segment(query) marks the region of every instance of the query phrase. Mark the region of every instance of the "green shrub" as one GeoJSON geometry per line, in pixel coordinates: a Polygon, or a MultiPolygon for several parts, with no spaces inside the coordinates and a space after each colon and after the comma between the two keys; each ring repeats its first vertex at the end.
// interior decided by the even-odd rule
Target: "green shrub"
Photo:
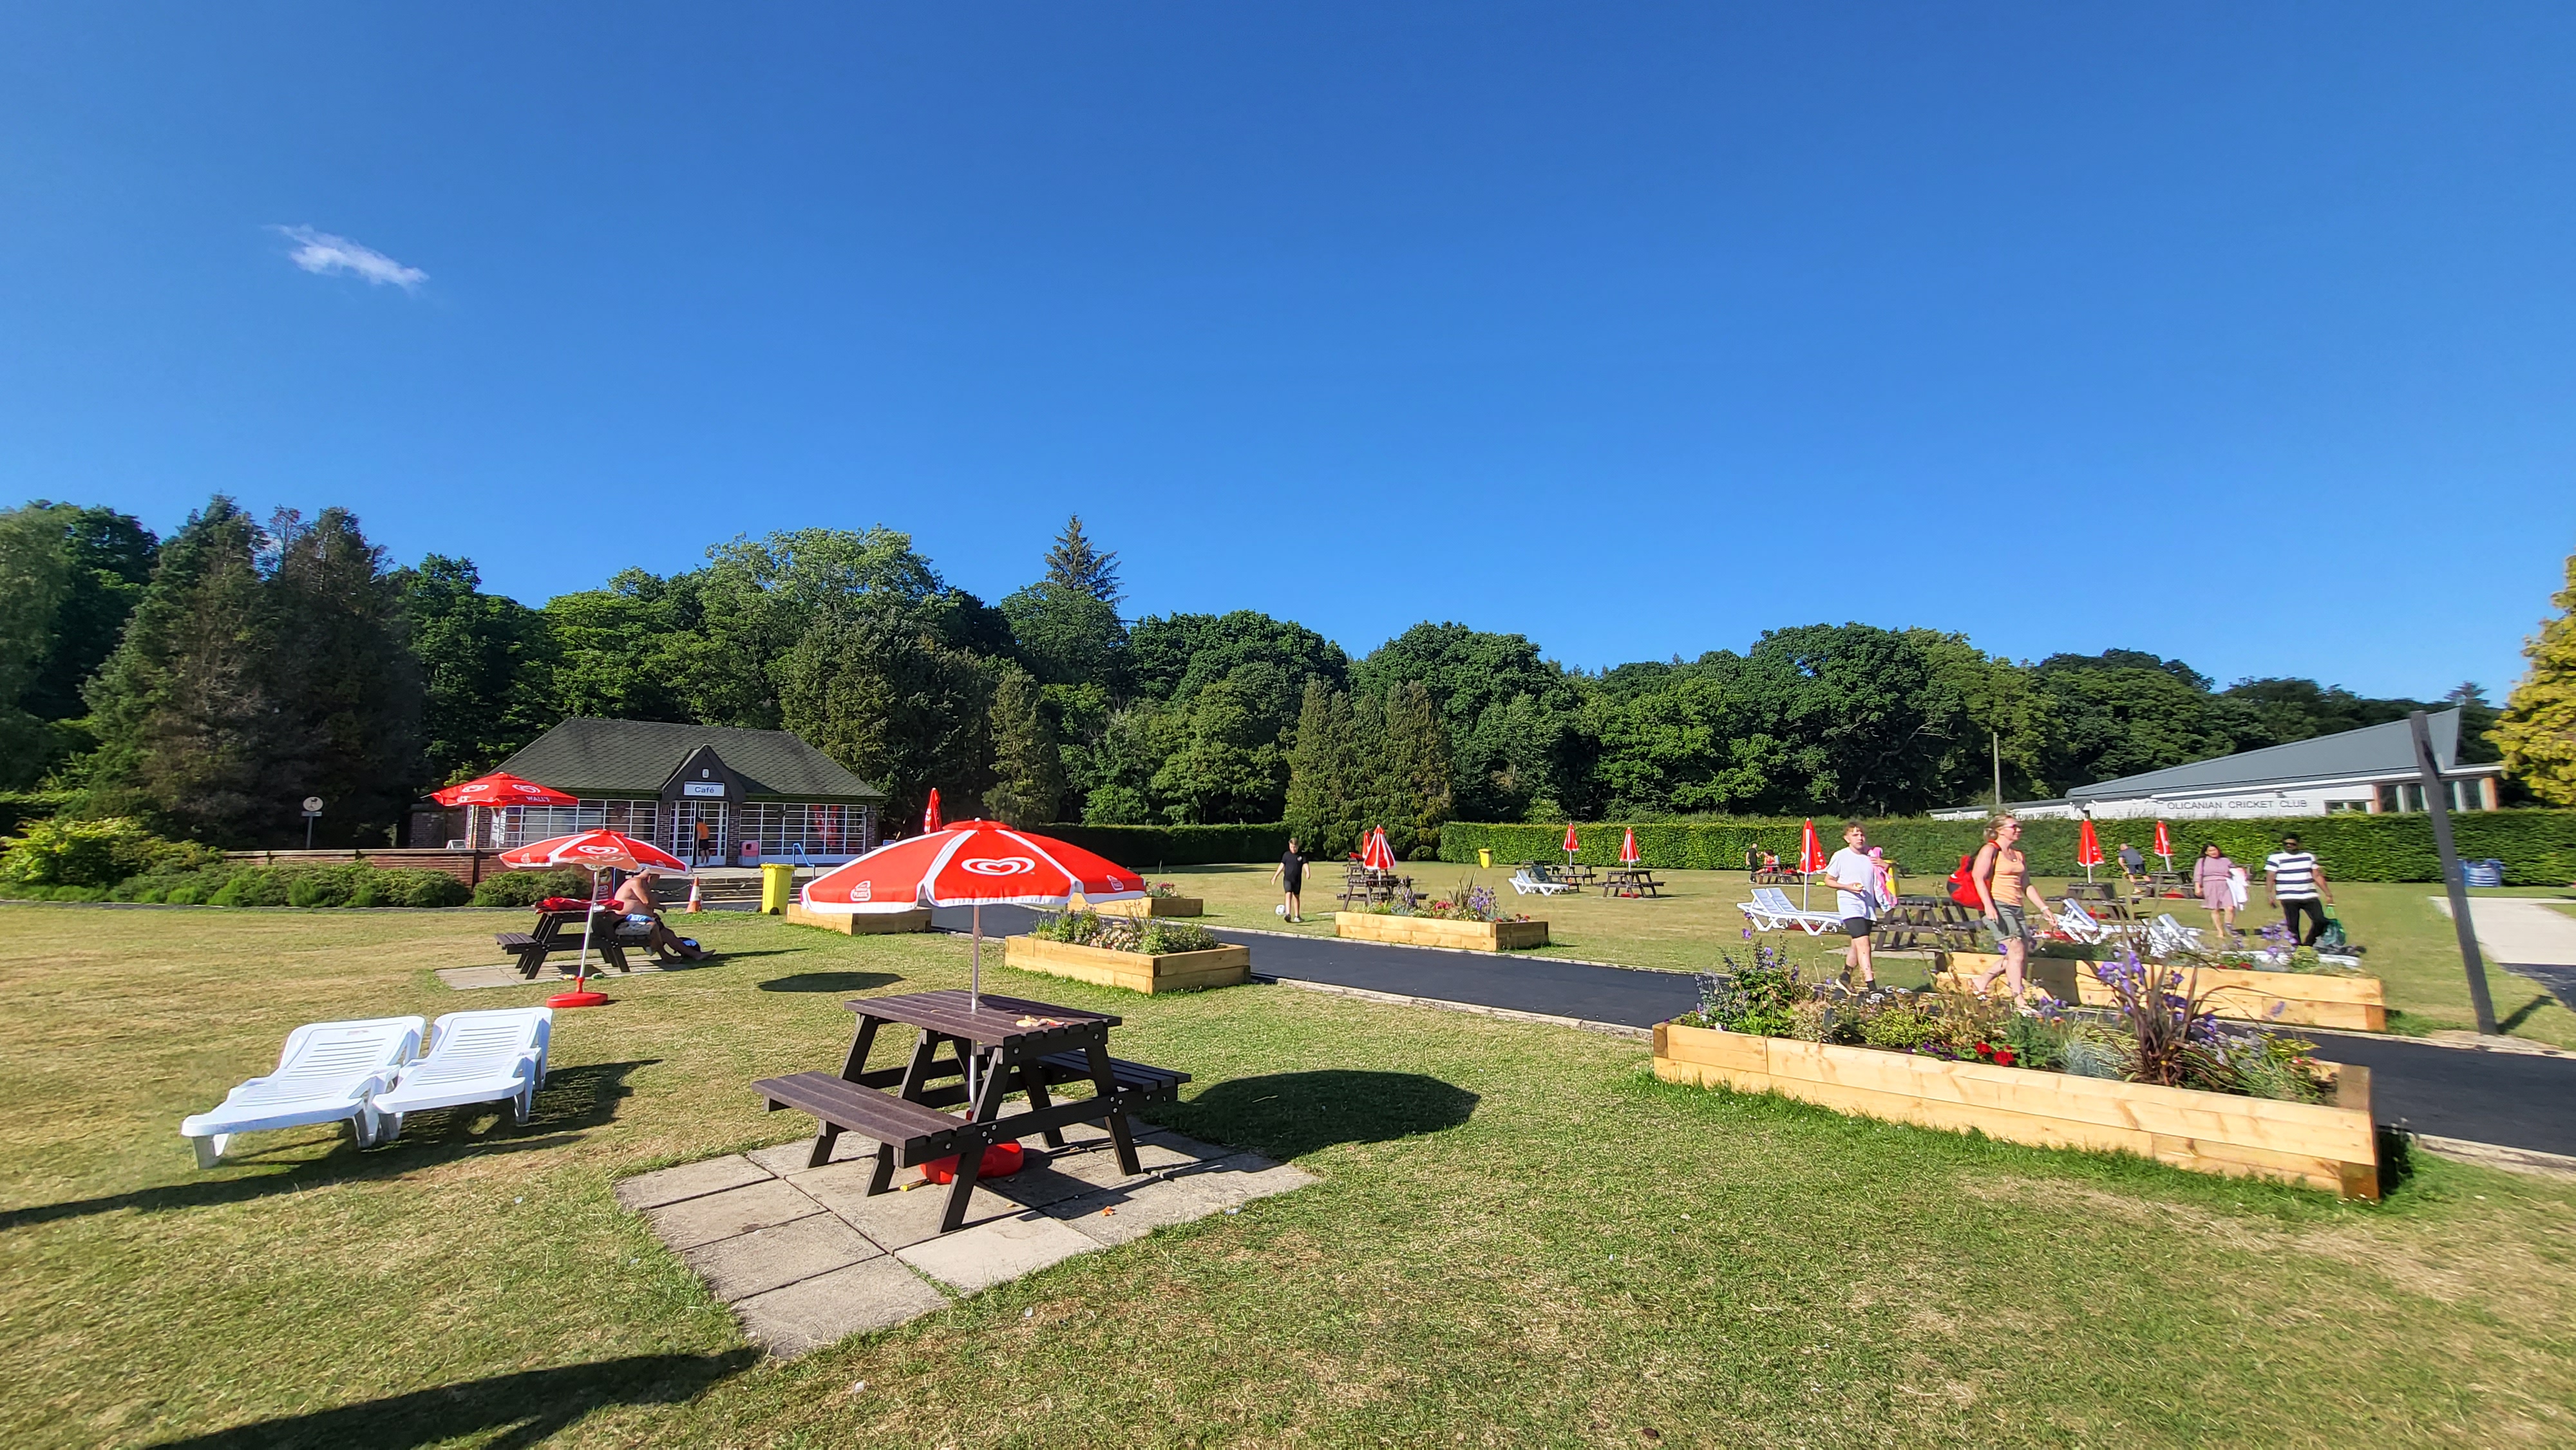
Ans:
{"type": "Polygon", "coordinates": [[[558,896],[589,899],[594,882],[588,872],[570,868],[552,871],[506,871],[485,880],[471,890],[471,901],[475,906],[530,907],[548,897],[558,896]]]}
{"type": "Polygon", "coordinates": [[[289,904],[289,873],[275,868],[248,868],[237,871],[206,899],[208,904],[222,906],[281,906],[289,904]]]}
{"type": "Polygon", "coordinates": [[[1284,855],[1288,833],[1285,824],[1138,826],[1051,824],[1038,829],[1040,833],[1076,845],[1141,874],[1150,869],[1190,865],[1274,861],[1284,855]]]}
{"type": "Polygon", "coordinates": [[[402,869],[376,872],[377,882],[388,895],[385,905],[412,908],[440,908],[462,906],[471,900],[472,892],[464,883],[445,873],[430,870],[402,869]]]}
{"type": "MultiPolygon", "coordinates": [[[[2283,834],[2298,834],[2334,880],[2432,882],[2441,879],[2428,815],[2349,813],[2328,816],[2168,822],[2178,870],[2212,841],[2240,864],[2257,871],[2283,834]]],[[[2463,860],[2501,859],[2510,886],[2559,885],[2576,878],[2576,810],[2518,809],[2453,815],[2456,845],[2463,860]]],[[[1742,870],[1747,849],[1765,849],[1794,862],[1802,833],[1799,818],[1714,818],[1702,820],[1638,823],[1634,827],[1645,866],[1663,869],[1742,870]]],[[[1871,841],[1917,877],[1947,875],[1983,842],[1983,823],[1911,817],[1865,821],[1871,841]]],[[[1441,860],[1472,863],[1480,846],[1491,850],[1497,865],[1562,859],[1563,824],[1450,822],[1441,829],[1441,860]]],[[[2079,822],[2068,820],[2026,821],[2023,847],[2040,875],[2081,875],[2075,856],[2079,822]]],[[[1624,823],[1578,825],[1579,861],[1606,866],[1615,862],[1624,823]]],[[[2107,856],[2125,839],[2144,849],[2153,841],[2153,820],[2096,822],[2097,835],[2107,856]]],[[[1817,818],[1818,836],[1828,851],[1839,848],[1841,818],[1817,818]]]]}
{"type": "Polygon", "coordinates": [[[108,888],[129,877],[165,866],[185,868],[221,858],[205,847],[161,839],[130,818],[85,821],[54,819],[35,821],[0,854],[0,879],[30,886],[72,886],[108,888]]]}
{"type": "Polygon", "coordinates": [[[1205,928],[1196,924],[1149,917],[1140,923],[1140,951],[1153,955],[1212,950],[1226,944],[1205,928]]]}

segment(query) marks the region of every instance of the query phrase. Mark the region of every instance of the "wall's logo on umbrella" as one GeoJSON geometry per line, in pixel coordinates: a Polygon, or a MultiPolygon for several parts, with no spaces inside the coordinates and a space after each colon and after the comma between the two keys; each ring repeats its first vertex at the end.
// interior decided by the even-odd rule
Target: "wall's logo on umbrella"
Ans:
{"type": "Polygon", "coordinates": [[[872,882],[861,878],[850,891],[850,899],[855,902],[865,902],[872,899],[872,882]]]}
{"type": "Polygon", "coordinates": [[[977,875],[1001,877],[1031,873],[1036,870],[1036,862],[1029,857],[1012,857],[971,859],[959,863],[963,870],[977,875]]]}

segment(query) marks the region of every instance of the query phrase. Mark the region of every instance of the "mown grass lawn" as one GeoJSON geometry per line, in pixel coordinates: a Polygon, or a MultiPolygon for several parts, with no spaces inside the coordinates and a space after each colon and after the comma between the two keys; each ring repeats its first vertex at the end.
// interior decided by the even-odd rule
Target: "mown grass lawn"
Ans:
{"type": "Polygon", "coordinates": [[[700,918],[718,965],[611,983],[614,1006],[562,1017],[540,1120],[421,1114],[393,1148],[362,1155],[320,1130],[250,1139],[240,1162],[197,1173],[175,1123],[269,1061],[301,1020],[526,1002],[546,988],[450,992],[431,969],[490,960],[494,914],[20,908],[0,909],[0,1329],[12,1355],[0,1402],[0,1442],[14,1445],[943,1445],[2540,1444],[2576,1439],[2576,1185],[2430,1161],[2382,1205],[1850,1120],[1787,1103],[1659,1085],[1632,1041],[1259,986],[1150,1000],[992,969],[997,987],[1126,1014],[1117,1049],[1197,1075],[1168,1120],[1188,1132],[1294,1159],[1321,1184],[1059,1266],[915,1322],[783,1365],[759,1360],[695,1280],[611,1194],[621,1174],[798,1135],[797,1119],[763,1116],[745,1088],[753,1077],[837,1061],[852,993],[960,985],[966,946],[946,937],[847,939],[751,917],[700,918]]]}
{"type": "MultiPolygon", "coordinates": [[[[1657,871],[1667,890],[1659,898],[1605,898],[1597,891],[1548,897],[1515,897],[1505,883],[1510,872],[1422,861],[1404,867],[1422,888],[1446,894],[1473,881],[1498,890],[1506,908],[1548,920],[1552,946],[1530,953],[1676,971],[1716,969],[1720,952],[1748,953],[1738,903],[1748,899],[1748,878],[1741,872],[1657,871]]],[[[2383,978],[2391,1007],[2391,1031],[2407,1034],[2473,1029],[2475,1021],[2450,919],[2433,904],[2440,888],[2426,884],[2337,883],[2337,909],[2355,940],[2366,945],[2365,969],[2383,978]]],[[[1268,866],[1207,866],[1154,873],[1205,899],[1208,925],[1251,927],[1329,936],[1341,871],[1327,863],[1309,874],[1305,925],[1289,925],[1272,913],[1280,900],[1268,866]]],[[[2506,1034],[2576,1049],[2576,1015],[2532,982],[2488,965],[2490,997],[2506,1034]]],[[[1786,932],[1761,937],[1810,969],[1840,972],[1841,938],[1786,932]]],[[[1888,956],[1881,976],[1898,985],[1921,985],[1928,977],[1924,959],[1888,956]]],[[[2208,913],[2194,901],[2159,902],[2187,926],[2209,927],[2208,913]]],[[[2237,921],[2249,933],[2278,918],[2263,907],[2259,881],[2253,904],[2237,921]]],[[[2038,885],[2053,899],[2063,892],[2063,878],[2042,878],[2038,885]]],[[[1936,889],[1928,877],[1908,879],[1909,893],[1936,889]]],[[[1831,909],[1831,893],[1819,891],[1817,909],[1831,909]]]]}

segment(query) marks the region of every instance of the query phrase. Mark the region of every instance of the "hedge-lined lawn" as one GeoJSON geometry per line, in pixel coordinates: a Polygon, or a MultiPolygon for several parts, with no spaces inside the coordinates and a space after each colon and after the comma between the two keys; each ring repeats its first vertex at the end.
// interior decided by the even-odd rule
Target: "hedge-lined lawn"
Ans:
{"type": "MultiPolygon", "coordinates": [[[[1737,903],[1749,899],[1748,877],[1742,872],[1657,872],[1668,889],[1663,898],[1606,899],[1598,893],[1516,897],[1505,883],[1510,872],[1417,861],[1404,868],[1422,887],[1445,893],[1471,879],[1499,890],[1505,908],[1549,920],[1552,946],[1528,954],[1578,958],[1665,970],[1696,971],[1714,968],[1721,951],[1742,955],[1749,949],[1737,903]]],[[[2368,946],[2364,965],[2386,983],[2393,1031],[2416,1034],[2475,1027],[2450,919],[2432,904],[2438,888],[2419,884],[2341,883],[2334,886],[2339,912],[2355,940],[2368,946]]],[[[1203,867],[1157,874],[1206,899],[1209,925],[1256,927],[1328,936],[1341,870],[1329,864],[1309,873],[1306,925],[1292,927],[1271,913],[1279,900],[1267,866],[1203,867]]],[[[2576,1047],[2576,1016],[2535,984],[2489,965],[2489,991],[2506,1032],[2556,1046],[2576,1047]]],[[[1763,938],[1812,968],[1840,972],[1841,938],[1776,932],[1763,938]]],[[[1919,958],[1887,957],[1882,980],[1916,986],[1924,981],[1928,963],[1919,958]]],[[[2208,914],[2194,901],[2169,901],[2162,904],[2187,925],[2208,928],[2208,914]]],[[[2278,916],[2263,909],[2259,881],[2253,906],[2238,919],[2249,933],[2278,916]]],[[[2063,878],[2042,878],[2041,889],[2053,898],[2063,891],[2063,878]]],[[[1932,889],[1927,878],[1908,878],[1909,892],[1932,889]]],[[[1817,909],[1831,910],[1830,892],[1818,891],[1817,909]]],[[[2532,895],[2525,889],[2488,894],[2532,895]]]]}
{"type": "Polygon", "coordinates": [[[1173,1124],[1302,1163],[1322,1184],[1058,1266],[901,1328],[780,1365],[758,1361],[693,1277],[611,1198],[619,1174],[793,1136],[795,1120],[761,1115],[744,1085],[838,1056],[848,993],[958,985],[965,947],[951,938],[844,938],[744,916],[708,919],[697,932],[730,954],[716,966],[614,983],[615,1006],[564,1017],[539,1122],[421,1114],[394,1148],[360,1156],[320,1130],[253,1138],[241,1163],[196,1173],[175,1123],[269,1061],[287,1028],[312,1018],[524,1002],[544,988],[450,993],[429,969],[489,958],[490,915],[104,910],[0,907],[0,1318],[13,1358],[0,1398],[0,1440],[13,1445],[523,1444],[948,1445],[2467,1444],[2564,1442],[2576,1433],[2576,1186],[2432,1161],[2377,1207],[2114,1159],[2000,1146],[1653,1082],[1633,1042],[1259,986],[1149,1000],[996,969],[997,986],[1125,1013],[1121,1052],[1196,1073],[1173,1124]]]}

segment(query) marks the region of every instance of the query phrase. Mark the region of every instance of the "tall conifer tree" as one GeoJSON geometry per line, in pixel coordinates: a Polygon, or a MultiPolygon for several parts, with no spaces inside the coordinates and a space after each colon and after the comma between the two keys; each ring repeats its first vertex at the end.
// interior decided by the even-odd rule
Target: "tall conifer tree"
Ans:
{"type": "Polygon", "coordinates": [[[2560,613],[2525,644],[2530,669],[2513,691],[2490,737],[2501,749],[2506,770],[2541,800],[2557,806],[2576,806],[2576,554],[2567,561],[2567,587],[2552,597],[2560,613]]]}

